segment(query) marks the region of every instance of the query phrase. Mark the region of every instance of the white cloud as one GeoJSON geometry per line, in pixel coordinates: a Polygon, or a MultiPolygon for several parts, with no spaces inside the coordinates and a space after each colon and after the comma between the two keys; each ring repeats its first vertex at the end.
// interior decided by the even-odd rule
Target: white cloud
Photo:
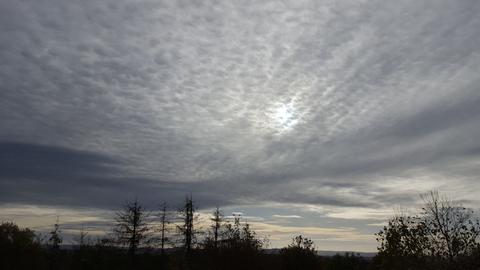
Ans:
{"type": "Polygon", "coordinates": [[[301,219],[302,217],[298,215],[283,215],[275,214],[271,216],[275,218],[291,219],[301,219]]]}

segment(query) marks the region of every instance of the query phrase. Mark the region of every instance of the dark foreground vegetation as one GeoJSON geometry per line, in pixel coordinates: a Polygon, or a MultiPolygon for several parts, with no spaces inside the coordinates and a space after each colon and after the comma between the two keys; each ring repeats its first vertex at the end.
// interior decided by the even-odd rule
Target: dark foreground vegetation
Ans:
{"type": "Polygon", "coordinates": [[[452,201],[440,197],[437,193],[433,192],[423,196],[425,204],[419,213],[414,215],[397,215],[377,234],[378,254],[373,258],[363,258],[354,254],[338,255],[330,257],[318,256],[315,250],[313,241],[300,235],[293,238],[291,244],[277,252],[271,252],[265,248],[268,240],[259,238],[249,225],[237,218],[229,222],[218,208],[211,215],[209,229],[199,230],[197,214],[191,197],[187,197],[183,206],[179,211],[168,211],[164,205],[157,214],[148,213],[137,200],[126,203],[122,209],[117,212],[112,232],[107,237],[92,239],[84,229],[80,230],[75,246],[68,248],[62,245],[61,228],[57,222],[50,233],[42,237],[28,228],[23,229],[10,222],[5,222],[0,225],[0,269],[47,269],[51,270],[64,269],[216,269],[333,269],[337,270],[348,269],[480,269],[480,247],[479,243],[480,225],[473,212],[452,201]]]}

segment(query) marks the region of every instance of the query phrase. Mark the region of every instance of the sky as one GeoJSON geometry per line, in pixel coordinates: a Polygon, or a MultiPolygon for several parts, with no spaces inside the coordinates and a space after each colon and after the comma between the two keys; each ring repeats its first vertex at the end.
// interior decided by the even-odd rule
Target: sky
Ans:
{"type": "Polygon", "coordinates": [[[220,206],[227,216],[239,211],[259,234],[270,238],[270,248],[287,245],[292,236],[300,233],[313,239],[318,250],[376,251],[375,234],[397,209],[417,209],[421,201],[419,194],[435,189],[475,209],[479,207],[480,167],[480,2],[473,0],[382,1],[378,0],[205,1],[117,0],[1,0],[0,10],[0,218],[42,231],[48,230],[58,216],[66,234],[73,234],[83,225],[93,233],[103,231],[112,221],[113,212],[126,201],[136,197],[153,211],[164,201],[174,210],[179,207],[187,194],[191,194],[204,220],[215,206],[220,206]]]}

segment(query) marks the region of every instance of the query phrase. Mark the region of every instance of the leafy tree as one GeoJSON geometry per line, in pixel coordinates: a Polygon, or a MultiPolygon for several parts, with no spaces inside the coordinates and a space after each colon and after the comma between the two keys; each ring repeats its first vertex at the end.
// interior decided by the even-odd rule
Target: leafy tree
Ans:
{"type": "Polygon", "coordinates": [[[312,240],[308,238],[301,236],[303,235],[297,235],[299,236],[295,236],[292,240],[292,243],[288,245],[287,249],[296,249],[311,253],[314,253],[315,251],[314,245],[312,240]]]}
{"type": "Polygon", "coordinates": [[[240,218],[236,218],[233,224],[228,222],[224,223],[218,235],[217,249],[212,249],[216,252],[210,252],[214,254],[213,259],[215,261],[213,269],[260,269],[262,264],[262,248],[265,244],[265,241],[258,238],[257,234],[253,231],[247,222],[241,223],[240,218]]]}
{"type": "Polygon", "coordinates": [[[265,242],[258,238],[256,232],[251,229],[249,224],[246,221],[242,229],[242,239],[241,237],[242,242],[242,246],[245,248],[253,250],[258,251],[263,247],[264,243],[265,242]]]}
{"type": "Polygon", "coordinates": [[[43,263],[41,245],[34,232],[28,228],[24,229],[19,228],[17,225],[11,222],[4,222],[0,224],[0,269],[11,270],[41,268],[43,263]]]}
{"type": "MultiPolygon", "coordinates": [[[[325,261],[324,265],[323,263],[321,269],[344,270],[355,270],[368,269],[368,261],[364,258],[354,253],[348,252],[343,255],[337,254],[325,261]]],[[[403,269],[408,269],[407,267],[403,269]]],[[[388,269],[390,268],[385,268],[388,269]]]]}
{"type": "Polygon", "coordinates": [[[246,222],[242,225],[239,218],[235,218],[234,224],[227,223],[225,227],[224,238],[222,242],[222,248],[229,248],[241,250],[248,250],[257,252],[261,249],[264,244],[262,240],[258,238],[255,232],[251,230],[250,225],[246,222]]]}
{"type": "Polygon", "coordinates": [[[293,238],[291,243],[285,248],[281,249],[280,253],[282,258],[284,269],[315,269],[318,265],[317,258],[313,242],[311,239],[298,235],[293,238]]]}
{"type": "Polygon", "coordinates": [[[39,247],[40,245],[33,230],[27,229],[29,228],[24,229],[20,229],[15,223],[11,222],[4,222],[0,224],[0,247],[6,247],[23,249],[27,249],[33,247],[39,247]]]}
{"type": "Polygon", "coordinates": [[[381,269],[404,269],[408,266],[418,268],[426,266],[426,258],[432,255],[432,248],[430,245],[428,237],[428,231],[426,225],[419,216],[412,217],[408,216],[397,216],[388,221],[388,224],[377,235],[377,240],[380,244],[378,248],[379,254],[377,260],[381,265],[381,269]],[[384,257],[386,259],[379,260],[384,257]]]}

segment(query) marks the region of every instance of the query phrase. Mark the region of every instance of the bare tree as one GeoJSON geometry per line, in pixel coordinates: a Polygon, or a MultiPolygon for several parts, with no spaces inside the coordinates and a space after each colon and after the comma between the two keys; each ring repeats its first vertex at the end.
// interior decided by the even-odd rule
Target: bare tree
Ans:
{"type": "Polygon", "coordinates": [[[225,225],[227,225],[223,222],[225,222],[223,214],[219,207],[216,207],[211,216],[210,221],[212,221],[212,224],[211,224],[206,237],[204,240],[203,245],[206,249],[210,249],[217,250],[220,248],[220,243],[226,231],[221,229],[225,225]]]}
{"type": "Polygon", "coordinates": [[[217,206],[213,213],[213,218],[212,216],[211,220],[213,223],[211,227],[212,228],[213,236],[213,240],[214,248],[216,249],[218,248],[218,244],[220,231],[223,221],[223,214],[219,208],[218,206],[217,206]]]}
{"type": "Polygon", "coordinates": [[[421,195],[424,202],[424,206],[419,214],[412,216],[397,216],[390,220],[387,225],[377,235],[377,240],[380,244],[378,260],[385,264],[388,269],[404,269],[408,266],[417,269],[422,269],[443,267],[447,269],[463,269],[459,262],[478,251],[480,247],[478,240],[480,233],[480,225],[478,219],[474,218],[473,211],[464,207],[459,203],[439,195],[436,191],[421,195]]]}
{"type": "Polygon", "coordinates": [[[86,227],[82,225],[81,229],[80,227],[79,235],[76,237],[74,237],[74,241],[78,244],[80,248],[82,248],[89,245],[89,240],[88,233],[85,228],[86,227]]]}
{"type": "Polygon", "coordinates": [[[168,230],[168,226],[170,222],[168,213],[166,203],[164,202],[161,208],[159,218],[160,216],[160,229],[159,227],[160,234],[160,238],[161,254],[164,255],[165,246],[168,240],[169,240],[167,236],[168,230]]]}
{"type": "Polygon", "coordinates": [[[51,250],[57,252],[60,248],[60,244],[61,244],[63,240],[61,236],[61,231],[59,225],[59,217],[57,217],[53,230],[50,233],[49,232],[50,236],[48,240],[51,250]]]}
{"type": "Polygon", "coordinates": [[[423,213],[427,227],[429,231],[432,244],[437,247],[437,255],[447,257],[451,262],[460,255],[466,255],[472,252],[479,245],[476,241],[480,233],[479,221],[474,219],[472,215],[473,211],[464,207],[460,204],[453,201],[445,197],[441,197],[436,190],[421,196],[424,201],[423,213]]]}
{"type": "Polygon", "coordinates": [[[181,225],[178,225],[177,227],[182,237],[182,243],[186,253],[189,254],[192,248],[193,244],[195,240],[195,233],[194,222],[196,218],[195,211],[193,203],[192,197],[191,195],[186,197],[185,203],[183,207],[179,211],[179,216],[181,220],[181,225]]]}
{"type": "Polygon", "coordinates": [[[145,208],[136,199],[132,202],[127,202],[120,211],[116,212],[116,222],[114,231],[117,236],[118,243],[128,246],[128,252],[133,266],[135,263],[135,255],[139,247],[147,242],[149,236],[150,228],[147,222],[148,215],[145,208]]]}
{"type": "Polygon", "coordinates": [[[59,262],[58,258],[60,255],[60,246],[63,240],[61,234],[61,232],[59,224],[59,217],[57,216],[54,226],[53,230],[49,232],[48,245],[50,249],[49,260],[50,269],[53,270],[59,269],[59,262]]]}

